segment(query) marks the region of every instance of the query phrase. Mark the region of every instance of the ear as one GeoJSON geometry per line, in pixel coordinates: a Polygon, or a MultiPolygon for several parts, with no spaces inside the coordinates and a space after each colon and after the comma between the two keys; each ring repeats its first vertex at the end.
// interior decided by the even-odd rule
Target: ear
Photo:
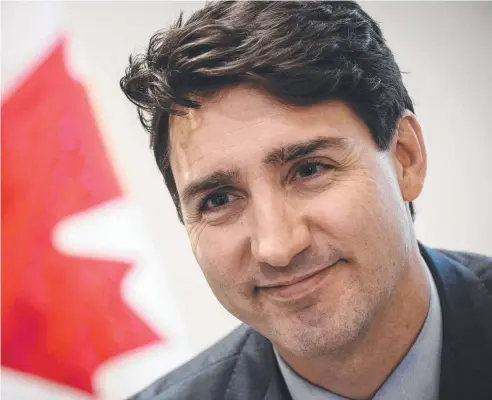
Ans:
{"type": "Polygon", "coordinates": [[[421,127],[415,115],[406,109],[398,123],[395,135],[390,145],[393,160],[395,164],[398,180],[402,195],[404,201],[414,201],[421,193],[427,169],[427,158],[425,146],[422,135],[421,127]]]}

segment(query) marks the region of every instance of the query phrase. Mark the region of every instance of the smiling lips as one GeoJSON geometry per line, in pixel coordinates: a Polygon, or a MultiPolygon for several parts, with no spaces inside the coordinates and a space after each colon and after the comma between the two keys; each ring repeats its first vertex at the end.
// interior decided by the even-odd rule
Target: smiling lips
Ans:
{"type": "Polygon", "coordinates": [[[283,283],[268,285],[258,287],[259,291],[262,292],[270,297],[280,300],[292,300],[296,298],[301,298],[311,293],[318,288],[320,284],[328,272],[336,263],[331,265],[311,274],[292,279],[283,283]]]}

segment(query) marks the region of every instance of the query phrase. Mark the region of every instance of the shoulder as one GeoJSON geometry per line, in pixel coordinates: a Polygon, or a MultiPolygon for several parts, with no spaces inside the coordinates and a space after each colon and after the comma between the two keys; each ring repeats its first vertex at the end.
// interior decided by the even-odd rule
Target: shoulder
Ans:
{"type": "Polygon", "coordinates": [[[492,257],[485,255],[469,252],[462,252],[439,249],[435,249],[448,258],[462,265],[471,271],[482,283],[486,288],[488,292],[492,295],[492,257]]]}
{"type": "Polygon", "coordinates": [[[141,392],[127,400],[143,400],[192,399],[199,398],[204,400],[222,398],[227,390],[227,386],[236,363],[244,348],[254,331],[245,325],[241,325],[227,336],[205,351],[165,376],[159,379],[141,392]]]}

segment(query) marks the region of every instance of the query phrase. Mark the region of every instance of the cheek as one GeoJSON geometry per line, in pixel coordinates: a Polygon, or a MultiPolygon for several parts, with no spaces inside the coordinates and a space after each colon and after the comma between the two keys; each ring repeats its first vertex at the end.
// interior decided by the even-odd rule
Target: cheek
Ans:
{"type": "Polygon", "coordinates": [[[343,242],[349,239],[354,239],[360,236],[372,226],[375,226],[374,222],[378,218],[378,209],[381,207],[374,186],[366,183],[345,181],[337,184],[337,187],[329,190],[317,199],[315,207],[311,208],[315,213],[314,219],[316,218],[323,231],[327,232],[343,245],[343,242]]]}
{"type": "Polygon", "coordinates": [[[311,209],[312,218],[317,221],[322,230],[329,233],[343,248],[347,246],[347,251],[374,251],[386,241],[391,239],[401,229],[402,213],[404,206],[399,190],[398,185],[390,171],[380,167],[373,170],[356,171],[349,177],[345,179],[339,179],[331,188],[314,200],[311,209]]]}
{"type": "Polygon", "coordinates": [[[244,269],[242,265],[244,262],[244,240],[242,240],[240,232],[231,231],[231,227],[226,228],[205,226],[196,230],[190,234],[190,238],[195,257],[209,283],[214,291],[219,287],[226,290],[237,285],[242,279],[241,273],[244,269]]]}
{"type": "Polygon", "coordinates": [[[252,292],[251,278],[254,274],[250,270],[247,252],[247,241],[243,239],[244,235],[239,229],[229,226],[228,228],[212,227],[206,227],[201,230],[200,234],[191,236],[193,249],[196,259],[207,281],[210,288],[219,302],[233,315],[242,320],[247,320],[250,316],[252,292]]]}

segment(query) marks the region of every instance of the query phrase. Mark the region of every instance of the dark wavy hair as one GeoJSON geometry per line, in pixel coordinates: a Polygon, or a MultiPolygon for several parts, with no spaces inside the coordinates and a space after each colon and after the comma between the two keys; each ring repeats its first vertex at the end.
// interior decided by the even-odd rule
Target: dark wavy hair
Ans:
{"type": "MultiPolygon", "coordinates": [[[[307,106],[329,100],[344,101],[367,125],[379,150],[387,150],[399,120],[406,109],[414,112],[412,101],[403,83],[401,73],[377,23],[356,2],[322,1],[219,1],[210,3],[194,13],[183,23],[183,12],[171,28],[155,32],[145,53],[130,56],[129,64],[119,85],[125,94],[137,107],[140,121],[149,132],[156,161],[175,204],[181,223],[182,217],[179,197],[169,161],[169,115],[183,115],[188,108],[200,108],[199,98],[206,98],[225,88],[245,83],[261,88],[284,104],[307,106]]],[[[410,202],[410,211],[414,219],[414,207],[410,202]]]]}

